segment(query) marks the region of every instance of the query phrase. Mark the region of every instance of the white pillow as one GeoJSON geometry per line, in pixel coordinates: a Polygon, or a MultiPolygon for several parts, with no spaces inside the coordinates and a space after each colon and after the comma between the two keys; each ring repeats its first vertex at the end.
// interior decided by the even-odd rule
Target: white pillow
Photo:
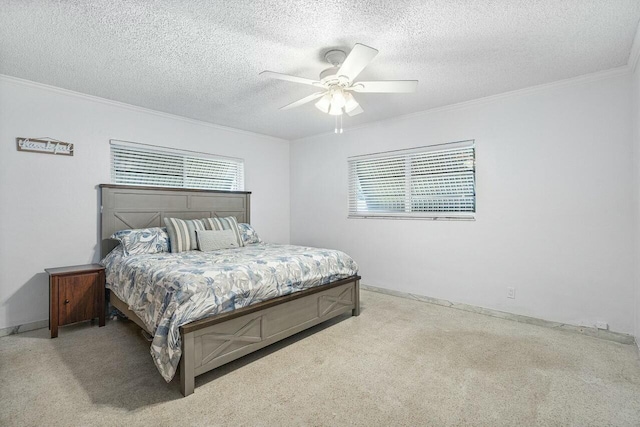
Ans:
{"type": "Polygon", "coordinates": [[[222,249],[237,248],[239,247],[236,234],[234,230],[195,230],[198,248],[201,251],[213,251],[222,249]]]}

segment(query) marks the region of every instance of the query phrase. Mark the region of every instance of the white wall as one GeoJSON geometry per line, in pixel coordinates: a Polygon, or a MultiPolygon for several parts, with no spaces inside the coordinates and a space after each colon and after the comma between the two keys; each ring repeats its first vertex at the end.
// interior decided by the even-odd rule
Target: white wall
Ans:
{"type": "Polygon", "coordinates": [[[640,333],[640,297],[640,280],[634,280],[634,230],[638,225],[640,172],[634,176],[632,139],[635,126],[636,159],[640,151],[639,122],[640,76],[637,68],[633,77],[615,71],[610,77],[560,84],[374,124],[350,131],[341,136],[325,135],[297,141],[291,144],[291,164],[288,142],[245,132],[239,132],[0,76],[0,166],[0,322],[0,328],[47,319],[48,308],[47,278],[42,269],[98,261],[98,184],[109,182],[109,138],[131,140],[245,158],[246,188],[252,191],[252,222],[266,241],[289,242],[289,216],[293,243],[341,248],[351,254],[360,265],[364,283],[568,323],[592,325],[596,320],[608,321],[615,332],[640,333]],[[478,213],[476,222],[347,220],[346,160],[347,156],[470,138],[476,139],[478,162],[478,213]],[[17,152],[14,139],[19,136],[47,136],[76,143],[76,154],[73,158],[17,152]],[[506,299],[506,286],[516,286],[516,300],[506,299]],[[636,100],[632,121],[631,92],[636,100]]]}
{"type": "MultiPolygon", "coordinates": [[[[634,235],[633,177],[630,74],[624,69],[546,86],[352,129],[346,120],[346,133],[340,136],[330,134],[294,141],[291,146],[291,243],[339,248],[354,256],[366,284],[561,322],[592,326],[599,320],[608,322],[612,331],[634,333],[634,235]],[[469,222],[411,220],[347,219],[347,156],[461,140],[476,139],[477,149],[477,221],[469,222]],[[516,287],[516,299],[506,299],[506,287],[516,287]]],[[[385,102],[371,95],[365,102],[385,102]]]]}
{"type": "Polygon", "coordinates": [[[252,192],[252,222],[265,241],[289,243],[289,141],[233,130],[128,106],[0,76],[0,201],[0,329],[41,320],[48,319],[48,280],[43,268],[88,263],[99,260],[98,183],[110,183],[110,162],[109,139],[119,139],[208,152],[245,159],[246,189],[252,192]],[[15,137],[46,137],[75,143],[75,157],[17,152],[15,145],[15,137]]]}

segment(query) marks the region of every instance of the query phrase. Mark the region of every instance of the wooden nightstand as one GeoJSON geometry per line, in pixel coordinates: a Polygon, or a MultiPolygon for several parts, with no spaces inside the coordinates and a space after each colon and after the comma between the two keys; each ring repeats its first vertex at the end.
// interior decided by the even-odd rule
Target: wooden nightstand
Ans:
{"type": "Polygon", "coordinates": [[[105,276],[104,267],[99,264],[84,265],[44,269],[49,274],[50,308],[50,318],[49,318],[51,338],[58,337],[58,327],[69,324],[92,319],[98,316],[100,328],[105,325],[105,276]]]}

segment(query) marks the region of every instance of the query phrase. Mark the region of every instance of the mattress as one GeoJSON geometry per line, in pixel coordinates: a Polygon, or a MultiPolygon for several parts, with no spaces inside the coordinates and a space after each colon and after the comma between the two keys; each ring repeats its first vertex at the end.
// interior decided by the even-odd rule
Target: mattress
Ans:
{"type": "Polygon", "coordinates": [[[154,335],[150,351],[155,364],[165,380],[169,382],[175,374],[181,354],[181,340],[179,327],[190,322],[310,288],[319,286],[358,274],[358,267],[351,257],[341,251],[289,245],[257,244],[239,248],[208,252],[193,251],[177,253],[159,253],[124,256],[121,248],[117,247],[101,261],[106,270],[106,286],[136,313],[154,335]]]}

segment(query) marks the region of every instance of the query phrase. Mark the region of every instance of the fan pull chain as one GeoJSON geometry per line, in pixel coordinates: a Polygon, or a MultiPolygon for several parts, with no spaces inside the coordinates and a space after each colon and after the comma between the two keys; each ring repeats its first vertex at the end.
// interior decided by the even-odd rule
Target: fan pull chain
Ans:
{"type": "Polygon", "coordinates": [[[335,116],[335,124],[334,133],[338,134],[342,134],[343,132],[343,128],[342,124],[343,118],[342,120],[343,115],[342,114],[338,116],[335,116]],[[338,119],[340,123],[338,127],[338,119]]]}

